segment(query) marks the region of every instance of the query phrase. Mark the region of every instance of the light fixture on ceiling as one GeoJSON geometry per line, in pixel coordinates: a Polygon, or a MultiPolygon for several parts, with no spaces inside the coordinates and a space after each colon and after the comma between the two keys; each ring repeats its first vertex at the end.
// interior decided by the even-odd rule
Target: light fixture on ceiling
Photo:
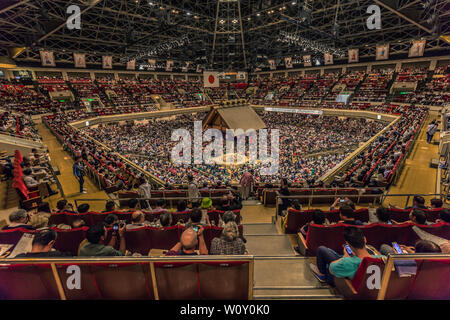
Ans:
{"type": "Polygon", "coordinates": [[[13,60],[8,57],[4,56],[3,56],[1,57],[0,58],[0,68],[5,68],[7,69],[12,68],[16,68],[17,66],[13,60]]]}

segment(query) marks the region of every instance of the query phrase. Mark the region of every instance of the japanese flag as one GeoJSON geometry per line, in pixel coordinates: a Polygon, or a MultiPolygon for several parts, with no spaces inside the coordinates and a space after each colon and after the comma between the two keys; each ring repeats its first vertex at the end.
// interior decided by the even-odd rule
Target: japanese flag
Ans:
{"type": "Polygon", "coordinates": [[[218,72],[204,72],[203,75],[204,83],[204,87],[219,87],[219,76],[218,72]]]}

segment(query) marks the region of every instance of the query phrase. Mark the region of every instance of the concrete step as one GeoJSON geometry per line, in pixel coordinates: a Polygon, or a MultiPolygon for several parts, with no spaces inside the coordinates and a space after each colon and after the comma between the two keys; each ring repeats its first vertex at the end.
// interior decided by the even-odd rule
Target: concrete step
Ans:
{"type": "Polygon", "coordinates": [[[244,235],[278,235],[278,233],[275,225],[271,223],[251,223],[245,224],[244,222],[243,226],[244,230],[244,235]]]}
{"type": "Polygon", "coordinates": [[[254,299],[258,300],[271,299],[294,300],[327,299],[325,300],[336,299],[340,300],[343,298],[341,296],[336,294],[331,288],[303,287],[285,287],[267,287],[269,288],[261,287],[262,288],[255,287],[253,293],[254,299]]]}
{"type": "Polygon", "coordinates": [[[258,256],[267,256],[272,257],[289,256],[291,257],[296,256],[296,252],[293,249],[290,243],[288,236],[283,234],[271,234],[269,235],[246,235],[245,237],[247,241],[246,246],[251,255],[258,256]]]}

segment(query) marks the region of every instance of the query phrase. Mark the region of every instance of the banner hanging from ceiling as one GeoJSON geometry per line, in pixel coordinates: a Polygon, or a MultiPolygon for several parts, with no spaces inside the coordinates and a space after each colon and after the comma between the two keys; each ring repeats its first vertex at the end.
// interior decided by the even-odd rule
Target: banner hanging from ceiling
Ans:
{"type": "Polygon", "coordinates": [[[148,70],[155,70],[156,68],[156,60],[154,59],[148,59],[148,63],[149,65],[148,70]]]}
{"type": "Polygon", "coordinates": [[[136,64],[136,59],[134,59],[127,62],[127,70],[135,70],[136,64]]]}
{"type": "Polygon", "coordinates": [[[40,51],[40,54],[42,66],[50,66],[54,67],[56,66],[55,62],[54,55],[53,51],[40,51]]]}
{"type": "Polygon", "coordinates": [[[86,68],[86,63],[85,54],[81,53],[73,53],[74,59],[74,64],[75,68],[86,68]]]}
{"type": "Polygon", "coordinates": [[[209,72],[205,71],[204,73],[203,71],[203,77],[204,87],[219,87],[219,73],[217,72],[209,72]]]}
{"type": "Polygon", "coordinates": [[[330,65],[334,64],[333,57],[333,55],[328,53],[324,53],[324,64],[326,65],[330,65]]]}
{"type": "Polygon", "coordinates": [[[191,63],[192,62],[186,61],[183,67],[182,68],[182,72],[188,72],[188,69],[191,63]]]}
{"type": "Polygon", "coordinates": [[[312,65],[311,55],[305,55],[307,56],[303,56],[303,63],[305,67],[311,67],[312,65]]]}
{"type": "Polygon", "coordinates": [[[349,49],[348,52],[348,63],[352,63],[359,62],[359,49],[349,49]]]}
{"type": "Polygon", "coordinates": [[[102,56],[102,61],[103,69],[112,69],[112,56],[102,56]]]}
{"type": "Polygon", "coordinates": [[[386,45],[377,45],[376,50],[376,60],[387,60],[389,57],[389,51],[390,45],[388,44],[384,44],[386,45]]]}
{"type": "Polygon", "coordinates": [[[268,60],[270,70],[276,70],[276,67],[275,60],[271,59],[272,60],[268,60]]]}
{"type": "Polygon", "coordinates": [[[167,60],[166,62],[166,66],[165,70],[170,72],[171,71],[172,71],[174,65],[174,61],[172,60],[167,60]]]}
{"type": "Polygon", "coordinates": [[[409,57],[421,57],[425,54],[424,53],[426,42],[426,40],[416,40],[412,42],[412,45],[409,50],[409,57]]]}
{"type": "Polygon", "coordinates": [[[285,67],[288,69],[289,68],[293,68],[292,59],[292,57],[285,57],[284,59],[285,63],[285,67]]]}

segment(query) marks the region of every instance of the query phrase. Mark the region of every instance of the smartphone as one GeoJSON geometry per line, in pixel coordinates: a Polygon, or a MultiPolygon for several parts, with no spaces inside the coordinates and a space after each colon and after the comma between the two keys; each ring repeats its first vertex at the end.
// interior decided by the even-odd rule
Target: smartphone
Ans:
{"type": "Polygon", "coordinates": [[[113,227],[113,231],[118,231],[119,229],[119,225],[118,224],[114,224],[113,227]]]}
{"type": "Polygon", "coordinates": [[[340,199],[340,203],[343,203],[345,200],[346,199],[340,199]]]}
{"type": "Polygon", "coordinates": [[[350,247],[346,244],[345,243],[344,247],[347,252],[350,256],[354,254],[353,253],[350,247]]]}
{"type": "Polygon", "coordinates": [[[198,233],[198,232],[200,228],[198,226],[194,226],[192,227],[194,231],[198,233]]]}
{"type": "Polygon", "coordinates": [[[397,242],[392,242],[392,245],[397,254],[403,254],[403,250],[400,247],[397,242]]]}

